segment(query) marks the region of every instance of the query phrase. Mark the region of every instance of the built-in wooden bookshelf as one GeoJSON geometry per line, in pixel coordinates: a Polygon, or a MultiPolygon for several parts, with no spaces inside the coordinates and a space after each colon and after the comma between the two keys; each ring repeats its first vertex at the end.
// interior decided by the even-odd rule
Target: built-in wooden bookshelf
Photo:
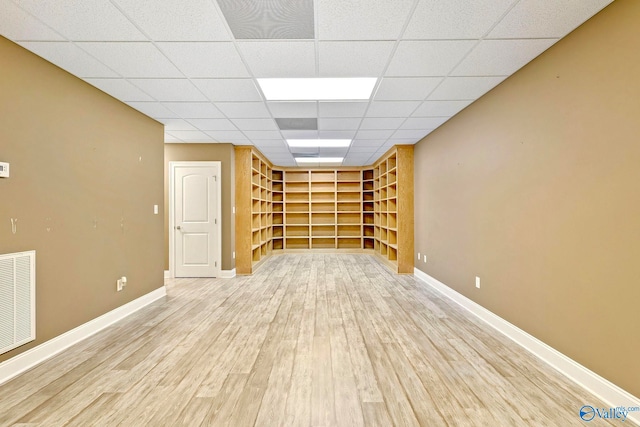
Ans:
{"type": "Polygon", "coordinates": [[[374,251],[393,269],[399,273],[413,273],[413,255],[414,249],[413,234],[414,230],[413,179],[413,146],[408,145],[394,147],[389,151],[373,166],[373,183],[374,193],[373,204],[374,226],[374,251]]]}
{"type": "Polygon", "coordinates": [[[251,274],[264,259],[274,251],[316,250],[362,252],[370,251],[380,256],[397,273],[413,273],[413,146],[399,146],[391,150],[373,166],[364,168],[310,169],[275,167],[252,147],[238,146],[235,153],[236,163],[236,273],[251,274]]]}
{"type": "Polygon", "coordinates": [[[362,236],[362,171],[358,169],[342,169],[338,170],[318,169],[309,170],[293,169],[284,169],[283,174],[283,250],[316,249],[359,250],[363,249],[362,236]]]}
{"type": "Polygon", "coordinates": [[[237,274],[251,274],[256,267],[270,254],[273,248],[273,204],[272,200],[273,172],[271,164],[256,150],[246,146],[237,146],[235,150],[236,196],[236,270],[237,274]]]}

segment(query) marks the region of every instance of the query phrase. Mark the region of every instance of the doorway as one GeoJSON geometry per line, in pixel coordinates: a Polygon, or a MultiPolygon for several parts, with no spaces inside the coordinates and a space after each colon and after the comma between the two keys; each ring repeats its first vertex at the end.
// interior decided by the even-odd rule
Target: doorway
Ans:
{"type": "Polygon", "coordinates": [[[169,162],[169,252],[171,277],[220,277],[221,266],[221,161],[207,162],[195,161],[191,162],[169,162]]]}

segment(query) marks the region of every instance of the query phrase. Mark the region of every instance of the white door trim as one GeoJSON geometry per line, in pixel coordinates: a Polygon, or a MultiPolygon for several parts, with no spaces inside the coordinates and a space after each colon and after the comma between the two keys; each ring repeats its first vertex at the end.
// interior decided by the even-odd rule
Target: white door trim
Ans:
{"type": "Polygon", "coordinates": [[[217,270],[216,277],[220,277],[220,272],[222,271],[221,258],[221,232],[222,228],[221,225],[222,221],[221,210],[221,175],[222,167],[220,161],[169,161],[169,223],[168,227],[169,241],[169,278],[175,278],[175,257],[174,253],[175,245],[175,239],[174,235],[175,225],[175,216],[174,218],[175,204],[174,198],[175,192],[175,171],[177,167],[218,167],[220,174],[215,182],[216,190],[218,199],[216,204],[217,208],[216,216],[218,219],[216,226],[217,235],[218,237],[215,242],[217,270]]]}

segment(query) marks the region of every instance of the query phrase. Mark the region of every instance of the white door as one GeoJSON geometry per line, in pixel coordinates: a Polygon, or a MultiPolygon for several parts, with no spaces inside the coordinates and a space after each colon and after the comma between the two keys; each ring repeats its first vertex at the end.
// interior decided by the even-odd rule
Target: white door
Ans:
{"type": "Polygon", "coordinates": [[[173,191],[173,221],[169,222],[173,225],[173,264],[175,277],[218,277],[220,272],[220,168],[220,162],[172,162],[171,166],[173,191]]]}

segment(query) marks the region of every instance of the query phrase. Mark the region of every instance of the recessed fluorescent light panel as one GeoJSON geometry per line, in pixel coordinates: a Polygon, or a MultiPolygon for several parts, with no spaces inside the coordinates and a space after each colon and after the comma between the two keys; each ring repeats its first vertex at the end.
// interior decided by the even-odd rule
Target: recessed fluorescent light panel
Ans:
{"type": "Polygon", "coordinates": [[[263,93],[268,101],[279,101],[326,100],[368,100],[371,96],[377,80],[376,78],[259,78],[257,80],[263,93]]]}
{"type": "Polygon", "coordinates": [[[295,159],[297,163],[342,163],[344,159],[343,157],[296,157],[295,159]]]}
{"type": "Polygon", "coordinates": [[[306,147],[304,148],[313,147],[349,147],[351,143],[351,139],[287,139],[286,142],[291,147],[306,147]]]}

